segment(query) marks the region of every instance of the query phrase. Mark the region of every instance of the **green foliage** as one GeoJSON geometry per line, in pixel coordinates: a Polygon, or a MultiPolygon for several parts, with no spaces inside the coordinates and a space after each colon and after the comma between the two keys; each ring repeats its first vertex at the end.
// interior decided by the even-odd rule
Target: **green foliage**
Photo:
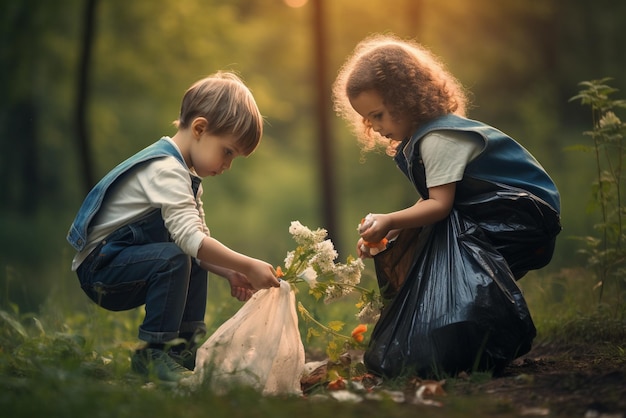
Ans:
{"type": "MultiPolygon", "coordinates": [[[[286,7],[283,2],[203,0],[134,2],[111,0],[98,3],[89,94],[88,122],[93,141],[94,171],[100,176],[124,158],[163,135],[172,133],[182,91],[194,80],[218,69],[237,70],[251,87],[267,123],[262,147],[244,164],[236,163],[231,174],[210,183],[211,227],[229,246],[265,259],[284,253],[264,244],[267,236],[279,246],[284,240],[280,232],[285,219],[300,219],[305,223],[323,225],[317,191],[315,98],[311,3],[299,8],[286,7]]],[[[572,83],[589,73],[621,74],[623,67],[621,18],[626,4],[574,3],[565,8],[556,0],[532,3],[518,0],[494,3],[490,0],[405,2],[389,9],[383,0],[375,0],[364,9],[358,0],[326,1],[327,79],[329,83],[356,42],[372,32],[392,31],[403,37],[416,37],[438,54],[474,93],[476,105],[470,116],[484,120],[511,133],[533,152],[565,191],[570,191],[568,169],[580,166],[563,162],[559,152],[570,134],[564,130],[577,125],[577,120],[561,99],[570,96],[572,83]]],[[[23,212],[25,206],[69,219],[84,196],[76,161],[73,120],[76,92],[76,67],[85,2],[70,0],[55,2],[9,0],[0,3],[0,56],[6,64],[0,71],[0,84],[4,87],[0,102],[0,141],[9,152],[0,155],[0,211],[23,212]],[[19,103],[28,103],[32,110],[26,117],[19,103]],[[26,141],[24,126],[33,130],[33,137],[26,141]]],[[[353,226],[365,213],[396,209],[409,204],[415,196],[387,157],[369,156],[366,167],[359,164],[359,152],[341,120],[331,118],[331,134],[334,148],[340,231],[332,231],[341,252],[353,249],[353,226]],[[373,189],[382,195],[370,196],[373,189]]],[[[570,232],[586,228],[581,214],[564,212],[564,223],[570,232]]],[[[6,238],[3,250],[33,250],[6,238]]],[[[49,261],[58,255],[43,253],[49,261]]]]}
{"type": "Polygon", "coordinates": [[[617,354],[624,360],[624,341],[626,341],[626,306],[623,302],[623,295],[618,292],[605,293],[602,303],[597,303],[600,290],[591,283],[592,272],[584,268],[565,269],[556,274],[540,276],[540,272],[531,272],[520,284],[527,300],[538,330],[538,346],[551,345],[573,349],[593,346],[594,348],[617,354]]]}
{"type": "MultiPolygon", "coordinates": [[[[88,304],[68,266],[72,255],[63,237],[82,197],[73,136],[73,121],[77,59],[84,1],[9,0],[0,3],[0,84],[0,138],[4,152],[0,153],[0,243],[0,300],[0,409],[5,416],[204,417],[361,415],[395,417],[416,415],[416,409],[387,404],[352,405],[263,398],[242,389],[222,398],[204,392],[184,399],[164,390],[153,390],[128,374],[128,359],[142,310],[111,314],[88,304]]],[[[322,227],[318,194],[314,75],[309,5],[294,10],[279,2],[204,0],[141,2],[110,0],[99,3],[88,114],[97,174],[101,174],[138,149],[165,134],[171,134],[181,94],[192,81],[218,69],[237,70],[251,87],[267,123],[262,146],[248,159],[237,161],[229,174],[204,183],[209,226],[216,237],[236,250],[279,264],[289,243],[286,221],[294,219],[322,227]]],[[[561,1],[407,1],[391,9],[384,0],[374,0],[364,8],[360,0],[326,1],[327,79],[331,80],[347,54],[361,38],[373,32],[392,31],[403,37],[415,37],[427,44],[474,93],[476,106],[470,113],[511,133],[535,154],[557,182],[563,198],[563,223],[568,233],[582,235],[590,265],[597,266],[596,282],[607,266],[606,276],[620,282],[619,252],[607,247],[602,233],[586,233],[605,202],[608,222],[599,218],[595,232],[606,231],[610,240],[622,239],[615,206],[621,199],[611,195],[622,167],[611,166],[597,180],[590,203],[590,214],[580,210],[580,184],[593,175],[595,144],[571,146],[581,152],[564,155],[559,151],[579,132],[579,111],[563,104],[575,82],[592,73],[622,77],[625,61],[623,19],[626,1],[571,2],[564,8],[561,1]]],[[[564,344],[618,337],[624,313],[601,304],[601,315],[586,310],[611,281],[594,290],[590,271],[570,269],[579,261],[571,255],[577,244],[560,241],[551,268],[569,267],[552,275],[532,272],[521,282],[541,336],[547,338],[566,324],[557,341],[564,344]]],[[[339,229],[335,234],[340,254],[353,252],[356,222],[366,213],[390,211],[413,204],[417,195],[386,155],[368,155],[364,165],[352,136],[339,120],[333,120],[339,229]]],[[[212,331],[239,307],[221,278],[211,281],[206,321],[212,331]]],[[[428,416],[494,415],[486,400],[451,398],[442,412],[420,409],[417,414],[428,416]]],[[[355,321],[350,300],[310,311],[323,325],[333,318],[351,329],[355,321]]],[[[589,82],[577,100],[610,105],[614,87],[589,82]]],[[[601,129],[593,139],[607,138],[601,156],[622,140],[601,129]]],[[[623,292],[605,292],[601,300],[623,305],[623,292]]],[[[370,263],[365,272],[368,287],[376,285],[370,263]]]]}
{"type": "MultiPolygon", "coordinates": [[[[473,416],[496,416],[504,418],[518,416],[519,405],[495,401],[492,394],[466,396],[464,386],[483,384],[491,378],[489,374],[477,373],[461,384],[452,379],[444,386],[449,395],[443,398],[444,408],[397,404],[390,400],[356,403],[321,400],[317,395],[308,398],[280,397],[265,397],[246,388],[236,388],[223,397],[206,390],[183,394],[164,387],[147,384],[129,372],[130,348],[126,342],[137,327],[139,312],[108,312],[98,309],[85,315],[53,301],[39,317],[10,309],[0,311],[0,408],[5,415],[15,418],[39,416],[54,418],[97,416],[123,418],[147,416],[158,418],[181,416],[186,418],[271,416],[276,418],[299,417],[317,417],[331,415],[356,416],[413,417],[417,415],[433,418],[449,418],[473,416]]],[[[623,359],[624,321],[626,314],[622,309],[603,309],[595,313],[590,303],[590,293],[582,284],[589,278],[585,271],[568,271],[558,276],[538,277],[539,272],[533,272],[521,282],[537,323],[542,342],[553,342],[564,348],[572,346],[596,347],[604,345],[608,355],[623,359]],[[560,303],[548,303],[556,298],[560,303]]],[[[384,387],[390,390],[403,390],[405,381],[387,381],[384,387]]],[[[344,371],[337,362],[331,369],[339,375],[344,371]]],[[[324,387],[318,387],[315,394],[324,395],[324,387]]]]}
{"type": "Polygon", "coordinates": [[[323,323],[316,319],[304,306],[301,302],[298,302],[297,308],[304,323],[307,327],[305,341],[307,345],[315,341],[324,343],[325,356],[332,362],[338,361],[341,356],[351,349],[364,349],[365,345],[358,342],[349,335],[342,334],[346,324],[345,322],[337,320],[331,320],[326,323],[323,323]]]}
{"type": "Polygon", "coordinates": [[[569,101],[578,101],[591,108],[592,130],[583,133],[591,139],[591,145],[580,146],[575,149],[592,153],[596,167],[596,178],[592,188],[593,209],[600,212],[601,220],[595,227],[600,236],[588,236],[579,238],[587,247],[580,251],[586,255],[589,266],[597,273],[600,290],[600,301],[602,297],[602,291],[610,278],[616,281],[621,292],[626,286],[626,208],[624,198],[625,187],[624,168],[626,161],[626,126],[614,112],[626,108],[626,100],[615,100],[610,96],[618,91],[607,84],[610,78],[581,82],[581,91],[569,101]]]}
{"type": "MultiPolygon", "coordinates": [[[[119,318],[119,313],[106,313],[107,318],[92,318],[86,321],[79,315],[57,312],[66,319],[58,329],[47,323],[42,323],[29,315],[22,315],[17,312],[0,311],[0,407],[6,416],[19,417],[45,416],[50,417],[80,417],[84,416],[123,417],[149,416],[154,417],[184,416],[188,418],[205,416],[224,417],[272,416],[276,417],[305,416],[325,416],[332,411],[343,410],[347,413],[356,409],[354,405],[340,405],[334,402],[312,403],[296,398],[268,398],[245,388],[236,388],[224,396],[218,396],[206,390],[189,394],[149,384],[129,373],[129,349],[122,345],[96,346],[89,342],[97,339],[95,334],[102,334],[103,339],[111,341],[116,338],[111,326],[112,318],[119,318]]],[[[407,416],[400,407],[388,410],[389,405],[381,403],[377,408],[382,416],[407,416]]]]}
{"type": "Polygon", "coordinates": [[[29,378],[37,378],[44,374],[50,374],[59,376],[76,373],[89,377],[103,378],[111,376],[110,367],[106,366],[112,361],[97,354],[89,348],[85,338],[78,334],[63,332],[46,332],[42,323],[38,318],[31,316],[21,316],[16,313],[12,314],[6,311],[0,311],[0,345],[2,349],[0,360],[0,374],[3,378],[4,383],[10,385],[19,383],[20,379],[29,378]]]}

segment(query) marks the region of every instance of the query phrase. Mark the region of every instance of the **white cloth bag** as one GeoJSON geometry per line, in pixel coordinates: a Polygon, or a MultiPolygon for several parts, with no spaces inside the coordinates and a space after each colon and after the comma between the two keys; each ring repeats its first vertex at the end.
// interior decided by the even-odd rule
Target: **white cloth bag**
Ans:
{"type": "Polygon", "coordinates": [[[195,373],[196,382],[200,383],[206,379],[213,390],[223,392],[233,387],[242,386],[252,387],[266,395],[293,394],[302,394],[300,382],[304,368],[305,354],[298,326],[298,319],[295,307],[295,294],[288,282],[282,280],[279,287],[257,291],[240,309],[236,314],[219,327],[197,351],[195,373]]]}

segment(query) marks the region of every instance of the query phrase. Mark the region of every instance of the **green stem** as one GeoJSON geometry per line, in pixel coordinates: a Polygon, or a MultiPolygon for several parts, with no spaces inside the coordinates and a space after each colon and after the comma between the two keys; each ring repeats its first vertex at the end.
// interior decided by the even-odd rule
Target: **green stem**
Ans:
{"type": "MultiPolygon", "coordinates": [[[[598,188],[601,212],[603,224],[602,230],[603,238],[603,254],[606,254],[608,246],[607,239],[608,241],[608,231],[607,224],[608,220],[607,213],[607,205],[605,200],[603,179],[602,178],[602,171],[600,141],[597,134],[593,135],[598,181],[598,188]]],[[[599,122],[597,115],[598,114],[598,110],[596,106],[592,105],[592,121],[594,130],[597,130],[599,122]]],[[[602,297],[602,292],[606,277],[606,274],[604,268],[600,268],[601,274],[600,280],[603,284],[600,291],[600,301],[602,297]]],[[[604,262],[602,267],[607,266],[604,262]]]]}
{"type": "Polygon", "coordinates": [[[306,318],[314,323],[321,328],[326,332],[333,335],[350,341],[352,338],[339,333],[333,330],[332,329],[316,320],[310,313],[302,304],[301,302],[298,302],[298,309],[306,318]]]}

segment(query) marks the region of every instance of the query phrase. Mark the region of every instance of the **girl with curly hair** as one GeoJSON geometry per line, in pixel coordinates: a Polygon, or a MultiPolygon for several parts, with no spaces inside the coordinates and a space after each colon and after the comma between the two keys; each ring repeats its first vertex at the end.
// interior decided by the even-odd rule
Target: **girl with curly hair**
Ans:
{"type": "Polygon", "coordinates": [[[333,87],[334,110],[350,124],[364,151],[384,148],[415,187],[420,195],[414,205],[389,213],[369,214],[360,228],[356,251],[362,258],[373,258],[381,291],[387,301],[365,356],[366,366],[379,374],[395,376],[411,371],[423,374],[479,369],[499,370],[516,357],[529,351],[536,331],[516,281],[530,270],[544,267],[552,258],[556,237],[560,230],[560,197],[554,182],[535,158],[519,143],[494,127],[465,117],[468,101],[464,88],[435,55],[416,42],[389,35],[374,35],[360,42],[340,70],[333,87]],[[389,243],[385,252],[373,254],[371,245],[385,240],[389,243]]]}

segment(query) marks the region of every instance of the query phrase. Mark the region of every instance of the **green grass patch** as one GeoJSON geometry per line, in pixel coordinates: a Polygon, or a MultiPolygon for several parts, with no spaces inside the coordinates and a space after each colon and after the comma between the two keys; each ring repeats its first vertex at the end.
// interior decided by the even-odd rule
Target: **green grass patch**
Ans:
{"type": "MultiPolygon", "coordinates": [[[[60,283],[37,313],[22,313],[16,304],[5,304],[0,312],[0,408],[5,416],[18,417],[44,416],[49,417],[194,417],[317,417],[326,415],[405,417],[418,415],[426,417],[517,416],[518,406],[492,397],[487,394],[468,396],[466,390],[458,392],[456,379],[448,379],[441,407],[401,404],[388,400],[353,403],[337,401],[327,397],[323,386],[307,397],[264,397],[246,388],[239,388],[219,397],[206,388],[190,393],[147,383],[130,371],[130,356],[136,344],[137,328],[143,317],[143,309],[114,313],[99,309],[78,292],[70,291],[72,284],[60,283]]],[[[626,310],[617,292],[604,293],[615,297],[599,303],[593,289],[593,281],[585,270],[572,270],[544,276],[539,273],[531,273],[520,282],[525,293],[539,333],[537,343],[558,345],[564,348],[584,345],[589,350],[624,362],[625,320],[626,310]]],[[[212,284],[207,322],[215,329],[237,309],[238,303],[228,296],[225,284],[212,284]]],[[[334,319],[341,310],[341,304],[332,304],[333,312],[326,312],[323,306],[315,311],[322,321],[334,319]]],[[[469,385],[481,385],[492,378],[488,373],[475,373],[469,377],[469,385]]],[[[400,390],[403,382],[391,381],[384,384],[388,390],[400,390]]],[[[347,312],[354,312],[351,300],[342,308],[347,312]]],[[[319,355],[319,350],[314,344],[306,347],[319,355]]]]}

